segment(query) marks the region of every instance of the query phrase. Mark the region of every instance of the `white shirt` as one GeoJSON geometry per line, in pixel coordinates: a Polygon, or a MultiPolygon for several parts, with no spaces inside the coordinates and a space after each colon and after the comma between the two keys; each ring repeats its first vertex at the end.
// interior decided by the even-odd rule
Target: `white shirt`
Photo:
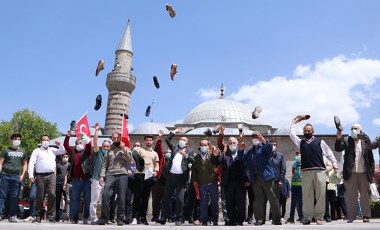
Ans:
{"type": "MultiPolygon", "coordinates": [[[[329,147],[325,142],[326,141],[321,140],[321,144],[320,144],[323,154],[323,156],[326,156],[329,161],[334,165],[335,164],[337,164],[337,161],[332,151],[329,147]]],[[[296,124],[292,124],[290,127],[290,130],[289,135],[291,139],[300,150],[300,144],[302,140],[296,135],[297,129],[297,128],[296,124]]]]}
{"type": "Polygon", "coordinates": [[[58,149],[49,147],[46,151],[43,147],[37,148],[33,151],[31,157],[29,161],[28,170],[29,178],[35,177],[34,176],[34,167],[37,174],[38,173],[48,173],[55,172],[56,164],[56,155],[61,155],[66,153],[66,151],[63,146],[64,145],[60,145],[58,149]]]}
{"type": "Polygon", "coordinates": [[[358,142],[355,141],[355,155],[356,153],[355,159],[355,163],[354,167],[352,171],[358,173],[362,173],[367,171],[365,165],[364,156],[363,158],[362,144],[361,140],[356,141],[358,142]]]}
{"type": "Polygon", "coordinates": [[[182,163],[183,155],[178,152],[177,152],[175,156],[174,157],[172,164],[172,166],[170,170],[171,173],[176,174],[183,174],[182,165],[182,163]]]}

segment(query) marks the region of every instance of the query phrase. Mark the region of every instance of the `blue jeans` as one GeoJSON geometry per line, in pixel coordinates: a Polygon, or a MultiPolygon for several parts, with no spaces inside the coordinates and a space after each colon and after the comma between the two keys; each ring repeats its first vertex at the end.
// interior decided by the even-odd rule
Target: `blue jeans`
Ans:
{"type": "Polygon", "coordinates": [[[36,194],[37,188],[35,183],[32,183],[30,188],[29,201],[29,216],[35,217],[36,215],[35,210],[36,198],[36,194]]]}
{"type": "Polygon", "coordinates": [[[208,204],[209,198],[210,196],[211,204],[211,216],[213,224],[218,222],[218,198],[219,200],[218,191],[218,186],[217,182],[214,182],[206,184],[202,185],[199,185],[200,197],[201,197],[200,202],[200,218],[203,224],[208,222],[208,204]]]}
{"type": "Polygon", "coordinates": [[[302,187],[300,186],[291,186],[291,203],[290,214],[289,219],[294,220],[295,210],[296,206],[297,208],[297,212],[300,220],[301,219],[302,221],[303,217],[302,206],[302,187]]]}
{"type": "Polygon", "coordinates": [[[77,221],[79,217],[79,212],[80,196],[82,192],[83,194],[83,201],[84,199],[83,206],[83,219],[88,219],[89,217],[89,210],[91,198],[91,183],[90,179],[81,179],[73,178],[72,183],[72,202],[71,207],[72,217],[74,221],[77,221]]]}
{"type": "Polygon", "coordinates": [[[20,187],[20,176],[18,175],[12,175],[4,173],[1,173],[0,194],[0,215],[4,214],[3,213],[5,199],[8,197],[9,201],[9,216],[15,216],[17,215],[18,203],[18,195],[20,187]]]}

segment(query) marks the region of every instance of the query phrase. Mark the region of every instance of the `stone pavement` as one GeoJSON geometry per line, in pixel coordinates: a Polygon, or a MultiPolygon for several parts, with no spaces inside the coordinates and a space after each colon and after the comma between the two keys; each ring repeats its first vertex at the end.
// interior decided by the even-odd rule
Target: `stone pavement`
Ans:
{"type": "MultiPolygon", "coordinates": [[[[346,230],[355,229],[380,229],[380,219],[371,219],[369,223],[364,223],[360,220],[356,220],[354,223],[349,224],[342,220],[334,221],[330,223],[326,223],[323,225],[316,225],[314,222],[310,225],[303,225],[298,223],[294,224],[283,224],[282,226],[278,226],[267,224],[261,226],[257,226],[245,224],[244,226],[226,226],[222,225],[216,226],[194,226],[196,225],[186,223],[179,227],[175,226],[174,223],[168,223],[165,225],[161,225],[150,222],[148,223],[151,224],[146,226],[142,225],[131,225],[117,226],[116,224],[110,225],[85,225],[80,222],[79,224],[61,223],[48,223],[44,221],[38,224],[22,222],[18,223],[10,223],[6,220],[0,221],[0,229],[3,230],[9,229],[14,230],[27,230],[31,229],[46,230],[54,229],[55,230],[69,230],[104,229],[116,229],[167,229],[171,228],[173,229],[177,228],[179,229],[183,228],[192,229],[237,229],[275,229],[273,228],[282,229],[326,229],[342,229],[346,230]]],[[[223,222],[219,223],[223,225],[223,222]]]]}

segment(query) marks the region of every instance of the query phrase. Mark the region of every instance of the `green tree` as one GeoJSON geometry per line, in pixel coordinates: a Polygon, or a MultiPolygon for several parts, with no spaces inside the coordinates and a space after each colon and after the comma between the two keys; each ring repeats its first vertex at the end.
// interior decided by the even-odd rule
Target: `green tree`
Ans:
{"type": "Polygon", "coordinates": [[[35,149],[40,141],[40,136],[45,134],[49,135],[51,139],[53,139],[61,135],[57,128],[57,124],[47,121],[36,113],[27,109],[23,109],[14,113],[10,121],[2,121],[0,124],[0,149],[2,150],[10,146],[11,142],[10,137],[13,133],[19,133],[22,135],[22,139],[21,146],[25,149],[30,157],[31,152],[35,149]]]}

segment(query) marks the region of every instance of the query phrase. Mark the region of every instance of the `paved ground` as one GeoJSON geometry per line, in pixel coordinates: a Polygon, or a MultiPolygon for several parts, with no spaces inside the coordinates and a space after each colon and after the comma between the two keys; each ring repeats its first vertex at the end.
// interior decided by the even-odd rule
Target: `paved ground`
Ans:
{"type": "Polygon", "coordinates": [[[380,219],[371,219],[371,223],[364,223],[360,220],[355,221],[351,225],[342,220],[336,221],[322,225],[317,225],[313,222],[311,225],[293,224],[285,224],[281,226],[276,226],[268,224],[263,225],[259,227],[258,226],[250,225],[245,224],[244,226],[226,226],[222,225],[216,226],[196,226],[192,224],[185,224],[180,227],[176,227],[173,223],[168,223],[164,226],[150,222],[150,225],[146,226],[142,225],[132,225],[116,226],[116,224],[112,225],[99,226],[97,225],[90,225],[62,223],[50,223],[44,222],[37,224],[21,222],[19,223],[10,223],[6,220],[0,221],[0,229],[3,230],[9,229],[14,230],[26,230],[30,229],[47,230],[53,229],[56,230],[74,230],[78,229],[82,230],[89,229],[120,229],[124,228],[131,229],[167,229],[172,228],[203,229],[209,229],[213,228],[222,229],[258,229],[256,228],[265,229],[274,229],[272,228],[283,229],[342,229],[346,230],[355,229],[380,229],[380,219]]]}

